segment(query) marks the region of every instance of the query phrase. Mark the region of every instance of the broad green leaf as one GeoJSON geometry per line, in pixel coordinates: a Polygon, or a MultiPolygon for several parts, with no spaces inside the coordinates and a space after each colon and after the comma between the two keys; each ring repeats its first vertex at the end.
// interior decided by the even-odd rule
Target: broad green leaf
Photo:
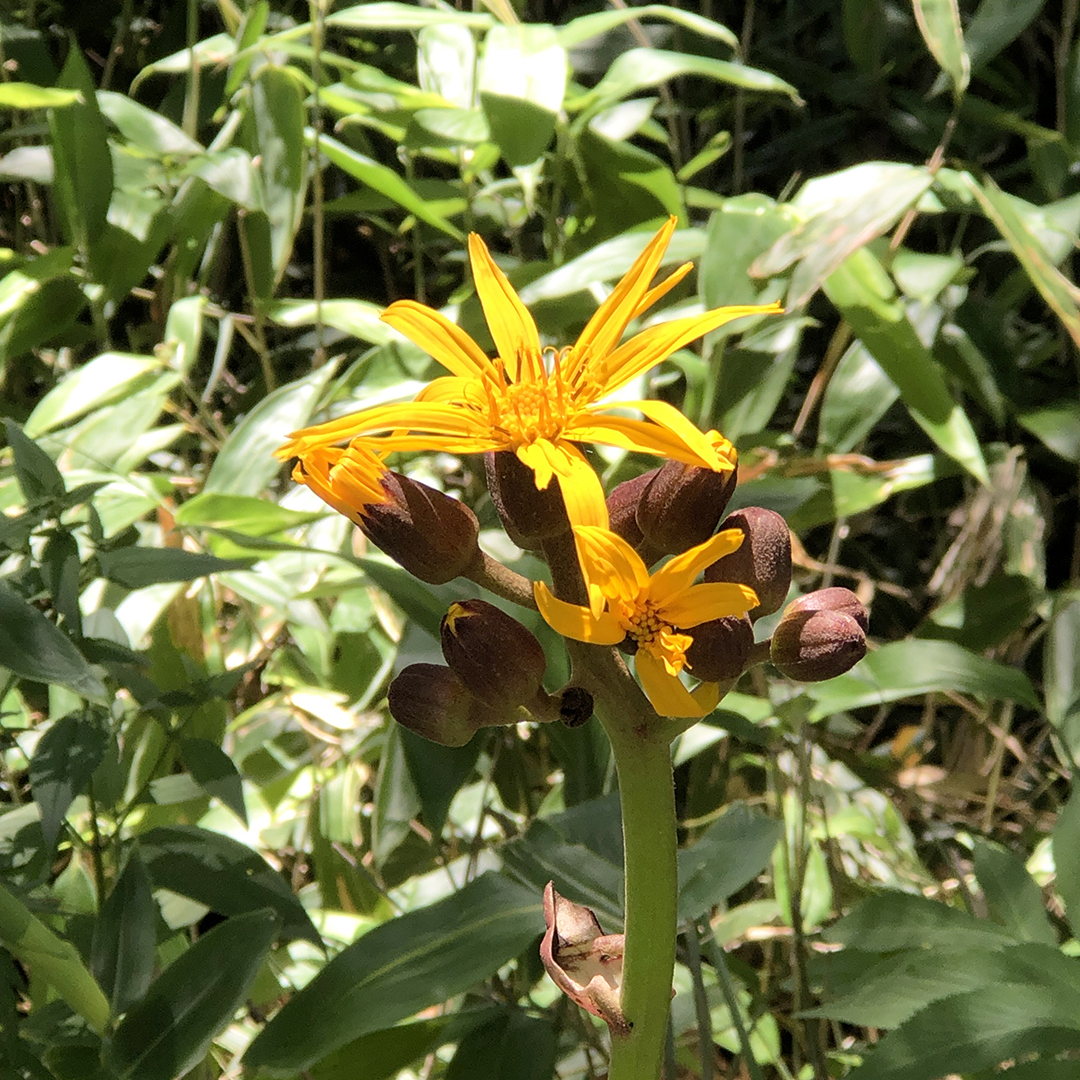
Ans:
{"type": "Polygon", "coordinates": [[[310,420],[321,392],[333,374],[335,366],[331,361],[309,374],[270,393],[259,402],[234,429],[218,454],[202,487],[205,492],[257,496],[283,466],[273,456],[273,451],[284,442],[287,435],[310,420]]]}
{"type": "Polygon", "coordinates": [[[402,743],[402,728],[392,723],[381,752],[378,776],[376,781],[371,845],[376,867],[381,868],[398,848],[411,832],[411,823],[422,808],[409,768],[402,743]]]}
{"type": "Polygon", "coordinates": [[[163,348],[170,353],[170,367],[186,376],[198,360],[202,340],[203,318],[207,301],[205,296],[196,295],[179,299],[170,306],[166,321],[163,348]]]}
{"type": "Polygon", "coordinates": [[[148,65],[141,70],[131,84],[129,95],[134,97],[140,84],[147,78],[155,74],[183,74],[189,71],[193,65],[197,68],[227,64],[235,53],[235,41],[229,34],[219,33],[195,43],[191,49],[185,48],[169,55],[148,65]]]}
{"type": "Polygon", "coordinates": [[[971,65],[965,46],[957,0],[912,0],[917,24],[930,52],[951,79],[955,95],[960,96],[966,90],[970,79],[971,65]]]}
{"type": "Polygon", "coordinates": [[[152,980],[155,961],[157,907],[152,896],[152,882],[136,851],[132,850],[129,855],[95,921],[92,951],[92,970],[103,987],[109,991],[113,1015],[120,1015],[145,994],[152,980]]]}
{"type": "Polygon", "coordinates": [[[20,270],[13,271],[0,280],[0,363],[4,363],[48,342],[62,342],[86,305],[86,296],[75,277],[52,263],[48,272],[38,265],[45,261],[40,259],[27,264],[20,270]]]}
{"type": "Polygon", "coordinates": [[[1010,700],[1032,708],[1038,708],[1038,701],[1029,679],[1023,671],[978,655],[950,642],[909,639],[888,644],[870,653],[848,673],[809,688],[807,692],[814,701],[811,718],[819,720],[840,711],[936,692],[954,691],[994,699],[1010,700]]]}
{"type": "Polygon", "coordinates": [[[55,934],[32,914],[28,908],[0,884],[0,943],[38,977],[43,980],[98,1034],[103,1033],[109,1018],[109,1005],[100,987],[83,963],[75,946],[55,934]]]}
{"type": "Polygon", "coordinates": [[[1043,651],[1043,680],[1047,719],[1060,736],[1075,761],[1080,761],[1080,593],[1065,593],[1055,598],[1049,620],[1047,635],[1043,651]]]}
{"type": "Polygon", "coordinates": [[[1058,946],[1057,936],[1048,918],[1040,888],[1028,873],[1022,860],[1005,848],[979,837],[973,839],[975,874],[988,905],[990,918],[1002,925],[1014,935],[1017,940],[1034,942],[1054,947],[1058,946]]]}
{"type": "Polygon", "coordinates": [[[971,65],[972,72],[977,72],[992,60],[1005,48],[1024,32],[1045,5],[1046,0],[981,0],[974,15],[964,31],[964,38],[971,65]]]}
{"type": "Polygon", "coordinates": [[[872,896],[821,933],[824,941],[841,943],[848,948],[874,953],[891,953],[904,949],[924,950],[928,953],[936,949],[969,949],[992,950],[1002,948],[1016,941],[1008,931],[990,922],[976,919],[962,911],[919,895],[889,890],[872,896]]]}
{"type": "Polygon", "coordinates": [[[236,840],[195,826],[179,825],[149,829],[139,837],[140,853],[156,888],[165,888],[197,901],[222,915],[235,916],[269,907],[275,911],[281,920],[281,934],[288,938],[305,938],[317,944],[320,940],[313,923],[283,877],[269,866],[261,856],[236,840]]]}
{"type": "Polygon", "coordinates": [[[0,178],[7,180],[26,180],[50,186],[54,179],[54,169],[51,149],[46,146],[21,146],[11,150],[0,159],[0,178]]]}
{"type": "Polygon", "coordinates": [[[423,822],[433,835],[441,836],[452,799],[472,773],[484,741],[475,737],[463,747],[446,747],[418,735],[402,727],[399,733],[413,783],[421,802],[423,822]]]}
{"type": "Polygon", "coordinates": [[[568,74],[568,62],[565,50],[557,41],[554,28],[544,25],[495,26],[486,35],[479,73],[480,99],[494,139],[510,165],[526,165],[537,159],[547,147],[554,133],[557,115],[562,107],[568,74]]]}
{"type": "Polygon", "coordinates": [[[678,77],[695,75],[711,79],[747,90],[786,94],[794,103],[802,103],[795,88],[775,75],[742,64],[701,56],[642,47],[628,50],[617,57],[597,85],[581,97],[569,102],[568,107],[577,110],[596,107],[620,100],[642,89],[655,86],[678,77]]]}
{"type": "Polygon", "coordinates": [[[222,571],[248,569],[253,565],[250,560],[221,559],[210,554],[192,552],[178,548],[151,548],[136,546],[98,552],[98,562],[102,576],[128,588],[135,589],[165,582],[188,581],[222,571]]]}
{"type": "Polygon", "coordinates": [[[45,87],[31,83],[11,81],[0,83],[0,108],[23,109],[48,108],[62,108],[82,101],[81,90],[45,87]]]}
{"type": "Polygon", "coordinates": [[[738,47],[738,37],[725,26],[691,11],[686,11],[660,4],[644,4],[620,9],[600,11],[574,18],[566,24],[556,28],[559,42],[566,48],[572,48],[633,20],[641,21],[657,18],[680,25],[704,37],[722,41],[733,49],[738,47]]]}
{"type": "Polygon", "coordinates": [[[1070,402],[1027,411],[1017,414],[1016,419],[1023,427],[1034,435],[1049,449],[1065,460],[1080,464],[1080,404],[1070,402]]]}
{"type": "Polygon", "coordinates": [[[192,155],[203,152],[203,146],[189,137],[183,130],[160,114],[140,104],[127,95],[110,91],[98,91],[97,100],[103,115],[117,127],[127,142],[147,153],[160,157],[176,155],[192,155]]]}
{"type": "Polygon", "coordinates": [[[101,700],[105,698],[105,687],[86,660],[67,636],[44,615],[0,580],[0,665],[20,677],[48,684],[57,683],[86,698],[101,700]]]}
{"type": "Polygon", "coordinates": [[[988,485],[989,479],[979,439],[962,407],[954,401],[934,359],[919,337],[882,266],[868,249],[860,248],[824,281],[825,292],[863,343],[896,385],[913,418],[943,451],[958,461],[981,482],[988,485]]]}
{"type": "Polygon", "coordinates": [[[293,327],[314,325],[320,317],[324,325],[332,327],[366,342],[382,346],[400,340],[400,335],[379,319],[383,308],[367,301],[344,299],[329,299],[318,305],[313,301],[299,300],[279,300],[269,305],[265,311],[268,318],[282,326],[293,327]]]}
{"type": "Polygon", "coordinates": [[[458,229],[434,210],[397,172],[325,134],[319,138],[319,149],[331,162],[362,183],[390,199],[421,220],[456,239],[460,239],[462,235],[458,229]]]}
{"type": "Polygon", "coordinates": [[[200,787],[210,795],[218,799],[234,812],[243,823],[248,824],[241,777],[233,761],[211,740],[199,738],[187,738],[180,743],[180,755],[182,761],[200,787]]]}
{"type": "Polygon", "coordinates": [[[839,454],[854,450],[900,395],[898,389],[862,343],[857,341],[846,350],[828,384],[822,404],[818,432],[818,446],[839,454]]]}
{"type": "Polygon", "coordinates": [[[122,1080],[173,1080],[201,1063],[214,1037],[230,1022],[245,1000],[265,960],[278,929],[278,918],[272,911],[262,910],[228,919],[201,938],[167,968],[150,987],[146,995],[129,1009],[106,1046],[105,1060],[122,1080]]]}
{"type": "Polygon", "coordinates": [[[105,229],[107,213],[113,190],[113,163],[107,140],[107,127],[98,106],[92,77],[78,45],[72,40],[59,82],[60,87],[77,91],[82,99],[78,105],[69,105],[50,113],[50,128],[55,172],[54,187],[67,241],[87,251],[105,229]]]}
{"type": "Polygon", "coordinates": [[[822,182],[811,183],[793,203],[795,211],[808,204],[810,214],[803,224],[783,234],[751,267],[753,276],[768,277],[779,273],[798,260],[789,288],[788,303],[792,306],[803,306],[827,278],[853,253],[873,239],[887,232],[899,219],[930,187],[934,177],[928,168],[889,162],[868,162],[848,169],[829,178],[831,199],[823,205],[816,205],[814,192],[822,190],[822,182]]]}
{"type": "Polygon", "coordinates": [[[28,505],[39,501],[63,496],[66,490],[63,477],[50,456],[12,420],[4,419],[7,441],[13,452],[16,478],[28,505]]]}
{"type": "Polygon", "coordinates": [[[461,597],[460,589],[453,584],[441,586],[430,586],[421,582],[395,563],[379,558],[364,556],[352,560],[364,573],[367,578],[385,592],[415,624],[437,639],[440,635],[441,622],[451,602],[461,597]]]}
{"type": "Polygon", "coordinates": [[[975,652],[981,652],[999,645],[1031,618],[1043,596],[1030,578],[1020,574],[998,574],[983,585],[973,585],[933,611],[925,623],[916,631],[919,637],[952,641],[975,652]]]}
{"type": "Polygon", "coordinates": [[[389,1080],[400,1075],[405,1068],[452,1039],[453,1030],[462,1027],[462,1018],[468,1014],[460,1013],[446,1014],[391,1027],[365,1035],[341,1047],[312,1065],[309,1070],[312,1080],[356,1080],[357,1062],[362,1060],[365,1080],[389,1080]]]}
{"type": "Polygon", "coordinates": [[[782,834],[781,823],[749,808],[743,803],[732,804],[691,846],[678,851],[679,898],[678,903],[679,923],[697,919],[742,888],[768,865],[771,854],[782,834]]]}
{"type": "Polygon", "coordinates": [[[848,1074],[849,1080],[935,1080],[947,1074],[985,1069],[1039,1052],[1051,1055],[1080,1045],[1080,1029],[1076,1020],[1080,997],[1075,992],[1063,994],[1055,987],[1016,983],[987,986],[936,1001],[890,1033],[868,1054],[863,1064],[848,1074]]]}
{"type": "Polygon", "coordinates": [[[467,1034],[461,1041],[446,1071],[446,1080],[550,1080],[554,1073],[557,1047],[556,1031],[547,1017],[529,1016],[521,1010],[514,1010],[467,1034]]]}
{"type": "Polygon", "coordinates": [[[1080,800],[1074,785],[1068,801],[1060,810],[1052,832],[1055,873],[1054,888],[1065,904],[1065,914],[1075,935],[1080,924],[1080,800]]]}
{"type": "Polygon", "coordinates": [[[447,24],[460,25],[472,29],[483,30],[494,26],[494,20],[488,13],[459,11],[448,8],[423,8],[413,4],[379,0],[379,2],[363,3],[331,13],[326,20],[327,25],[364,30],[418,30],[428,26],[447,24]]]}
{"type": "Polygon", "coordinates": [[[155,357],[123,353],[105,352],[76,368],[67,375],[40,400],[28,418],[24,428],[30,439],[62,426],[87,413],[112,403],[144,387],[162,370],[162,362],[155,357]]]}
{"type": "Polygon", "coordinates": [[[186,527],[206,527],[254,537],[269,536],[308,523],[319,515],[287,509],[268,500],[244,495],[231,495],[204,491],[183,503],[175,512],[176,524],[186,527]]]}
{"type": "Polygon", "coordinates": [[[67,812],[75,797],[83,792],[92,775],[104,757],[108,741],[106,731],[92,719],[70,714],[56,721],[39,740],[30,763],[30,778],[34,799],[41,811],[41,826],[47,847],[52,850],[67,812]]]}
{"type": "Polygon", "coordinates": [[[452,895],[427,908],[407,913],[371,930],[328,963],[311,982],[291,998],[253,1042],[244,1057],[248,1067],[265,1069],[272,1075],[292,1075],[362,1035],[379,1030],[472,987],[534,942],[544,928],[540,896],[496,874],[487,873],[452,895]]]}
{"type": "Polygon", "coordinates": [[[706,308],[761,302],[760,284],[753,280],[751,268],[761,262],[762,253],[773,250],[781,237],[792,234],[792,210],[761,194],[753,193],[725,199],[723,206],[712,214],[705,236],[705,245],[699,269],[699,292],[706,308]]]}
{"type": "Polygon", "coordinates": [[[504,864],[507,869],[532,887],[539,896],[548,881],[553,881],[559,893],[592,909],[609,934],[621,930],[623,917],[623,876],[621,868],[580,843],[568,843],[552,825],[542,819],[532,823],[525,835],[509,842],[503,849],[504,864]]]}
{"type": "Polygon", "coordinates": [[[1049,258],[1044,246],[1025,220],[1020,209],[1024,204],[1006,194],[988,176],[981,183],[965,172],[963,181],[986,215],[999,231],[1022,266],[1031,282],[1058,317],[1074,342],[1080,347],[1080,289],[1061,273],[1049,258]]]}

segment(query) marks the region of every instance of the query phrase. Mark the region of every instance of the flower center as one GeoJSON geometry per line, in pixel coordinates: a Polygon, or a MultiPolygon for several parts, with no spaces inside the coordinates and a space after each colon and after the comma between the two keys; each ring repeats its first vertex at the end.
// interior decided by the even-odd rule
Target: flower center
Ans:
{"type": "Polygon", "coordinates": [[[669,674],[676,675],[687,665],[685,654],[693,640],[691,635],[676,632],[675,628],[658,614],[655,603],[650,599],[646,598],[628,603],[622,601],[619,622],[638,646],[664,662],[669,674]]]}
{"type": "Polygon", "coordinates": [[[552,349],[545,349],[544,354],[521,363],[517,382],[507,381],[505,385],[491,394],[490,401],[497,418],[497,424],[506,434],[513,445],[530,444],[539,439],[555,440],[562,434],[569,420],[577,412],[565,385],[560,366],[562,353],[552,349]]]}

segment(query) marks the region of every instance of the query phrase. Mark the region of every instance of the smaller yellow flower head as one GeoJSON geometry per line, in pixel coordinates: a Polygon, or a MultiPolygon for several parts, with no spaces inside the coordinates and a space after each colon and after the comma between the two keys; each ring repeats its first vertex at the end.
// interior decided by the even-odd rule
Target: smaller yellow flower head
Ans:
{"type": "Polygon", "coordinates": [[[652,576],[638,554],[622,538],[607,529],[591,526],[574,526],[578,555],[589,596],[589,607],[567,603],[555,597],[543,582],[534,583],[534,595],[544,619],[562,636],[599,645],[618,645],[628,636],[636,645],[635,666],[645,692],[658,714],[679,717],[703,716],[717,704],[716,684],[702,684],[692,694],[679,679],[693,635],[686,632],[699,624],[724,617],[742,615],[757,605],[757,595],[747,585],[724,583],[694,583],[694,579],[709,565],[740,547],[744,535],[739,529],[726,530],[666,562],[652,576]]]}

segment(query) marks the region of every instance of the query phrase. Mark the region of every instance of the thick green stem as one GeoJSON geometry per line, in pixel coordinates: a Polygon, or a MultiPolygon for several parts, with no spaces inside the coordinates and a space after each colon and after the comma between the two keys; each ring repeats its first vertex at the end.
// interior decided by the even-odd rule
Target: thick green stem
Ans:
{"type": "Polygon", "coordinates": [[[607,726],[617,768],[623,820],[625,889],[625,946],[622,995],[623,1014],[632,1026],[628,1036],[613,1036],[609,1080],[659,1080],[671,994],[677,927],[676,823],[670,741],[656,720],[651,724],[607,726]]]}

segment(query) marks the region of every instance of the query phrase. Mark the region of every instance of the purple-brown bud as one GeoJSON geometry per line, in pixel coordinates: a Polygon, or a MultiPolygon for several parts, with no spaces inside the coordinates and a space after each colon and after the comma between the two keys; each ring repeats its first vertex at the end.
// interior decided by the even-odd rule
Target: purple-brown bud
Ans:
{"type": "Polygon", "coordinates": [[[636,510],[636,520],[645,541],[652,550],[665,554],[680,554],[712,537],[737,485],[737,470],[720,471],[669,460],[659,470],[642,495],[636,510]]]}
{"type": "Polygon", "coordinates": [[[788,605],[784,617],[798,611],[831,611],[851,616],[866,633],[869,627],[869,615],[867,609],[852,590],[841,587],[829,587],[806,594],[798,598],[788,605]]]}
{"type": "Polygon", "coordinates": [[[693,640],[686,653],[687,664],[695,678],[708,682],[726,682],[738,678],[744,670],[754,643],[754,634],[748,615],[726,617],[699,624],[690,631],[693,640]]]}
{"type": "Polygon", "coordinates": [[[720,559],[705,570],[704,577],[705,582],[728,582],[749,585],[757,593],[759,604],[749,615],[753,621],[778,610],[786,598],[791,580],[791,543],[788,525],[779,513],[760,507],[749,507],[729,515],[722,524],[723,529],[740,528],[744,535],[743,543],[736,551],[720,559]]]}
{"type": "Polygon", "coordinates": [[[770,653],[772,662],[786,677],[803,682],[822,681],[844,673],[856,664],[866,653],[865,630],[856,617],[841,610],[829,609],[798,608],[796,600],[785,612],[773,634],[770,653]]]}
{"type": "Polygon", "coordinates": [[[463,574],[480,556],[477,540],[480,526],[473,511],[463,503],[433,488],[400,474],[388,471],[380,481],[389,498],[387,502],[367,505],[358,523],[368,538],[410,573],[422,581],[436,585],[444,584],[463,574]]]}
{"type": "Polygon", "coordinates": [[[638,548],[643,540],[643,535],[636,516],[639,503],[643,494],[660,471],[658,467],[617,485],[612,490],[606,501],[609,518],[609,528],[633,547],[638,548]]]}
{"type": "Polygon", "coordinates": [[[540,690],[546,667],[546,658],[542,647],[532,632],[510,615],[486,601],[475,599],[452,603],[440,626],[442,650],[448,664],[469,692],[496,710],[512,710],[518,706],[531,704],[540,690]]]}
{"type": "Polygon", "coordinates": [[[465,745],[480,728],[493,723],[492,708],[471,694],[457,674],[448,668],[440,665],[421,663],[411,665],[402,670],[389,686],[388,695],[390,712],[396,721],[416,734],[445,746],[456,747],[465,745]]]}
{"type": "Polygon", "coordinates": [[[522,549],[533,549],[540,546],[541,541],[570,531],[570,526],[558,480],[553,478],[546,489],[538,489],[533,472],[512,453],[505,452],[489,452],[484,455],[486,480],[491,498],[509,538],[522,549]]]}

